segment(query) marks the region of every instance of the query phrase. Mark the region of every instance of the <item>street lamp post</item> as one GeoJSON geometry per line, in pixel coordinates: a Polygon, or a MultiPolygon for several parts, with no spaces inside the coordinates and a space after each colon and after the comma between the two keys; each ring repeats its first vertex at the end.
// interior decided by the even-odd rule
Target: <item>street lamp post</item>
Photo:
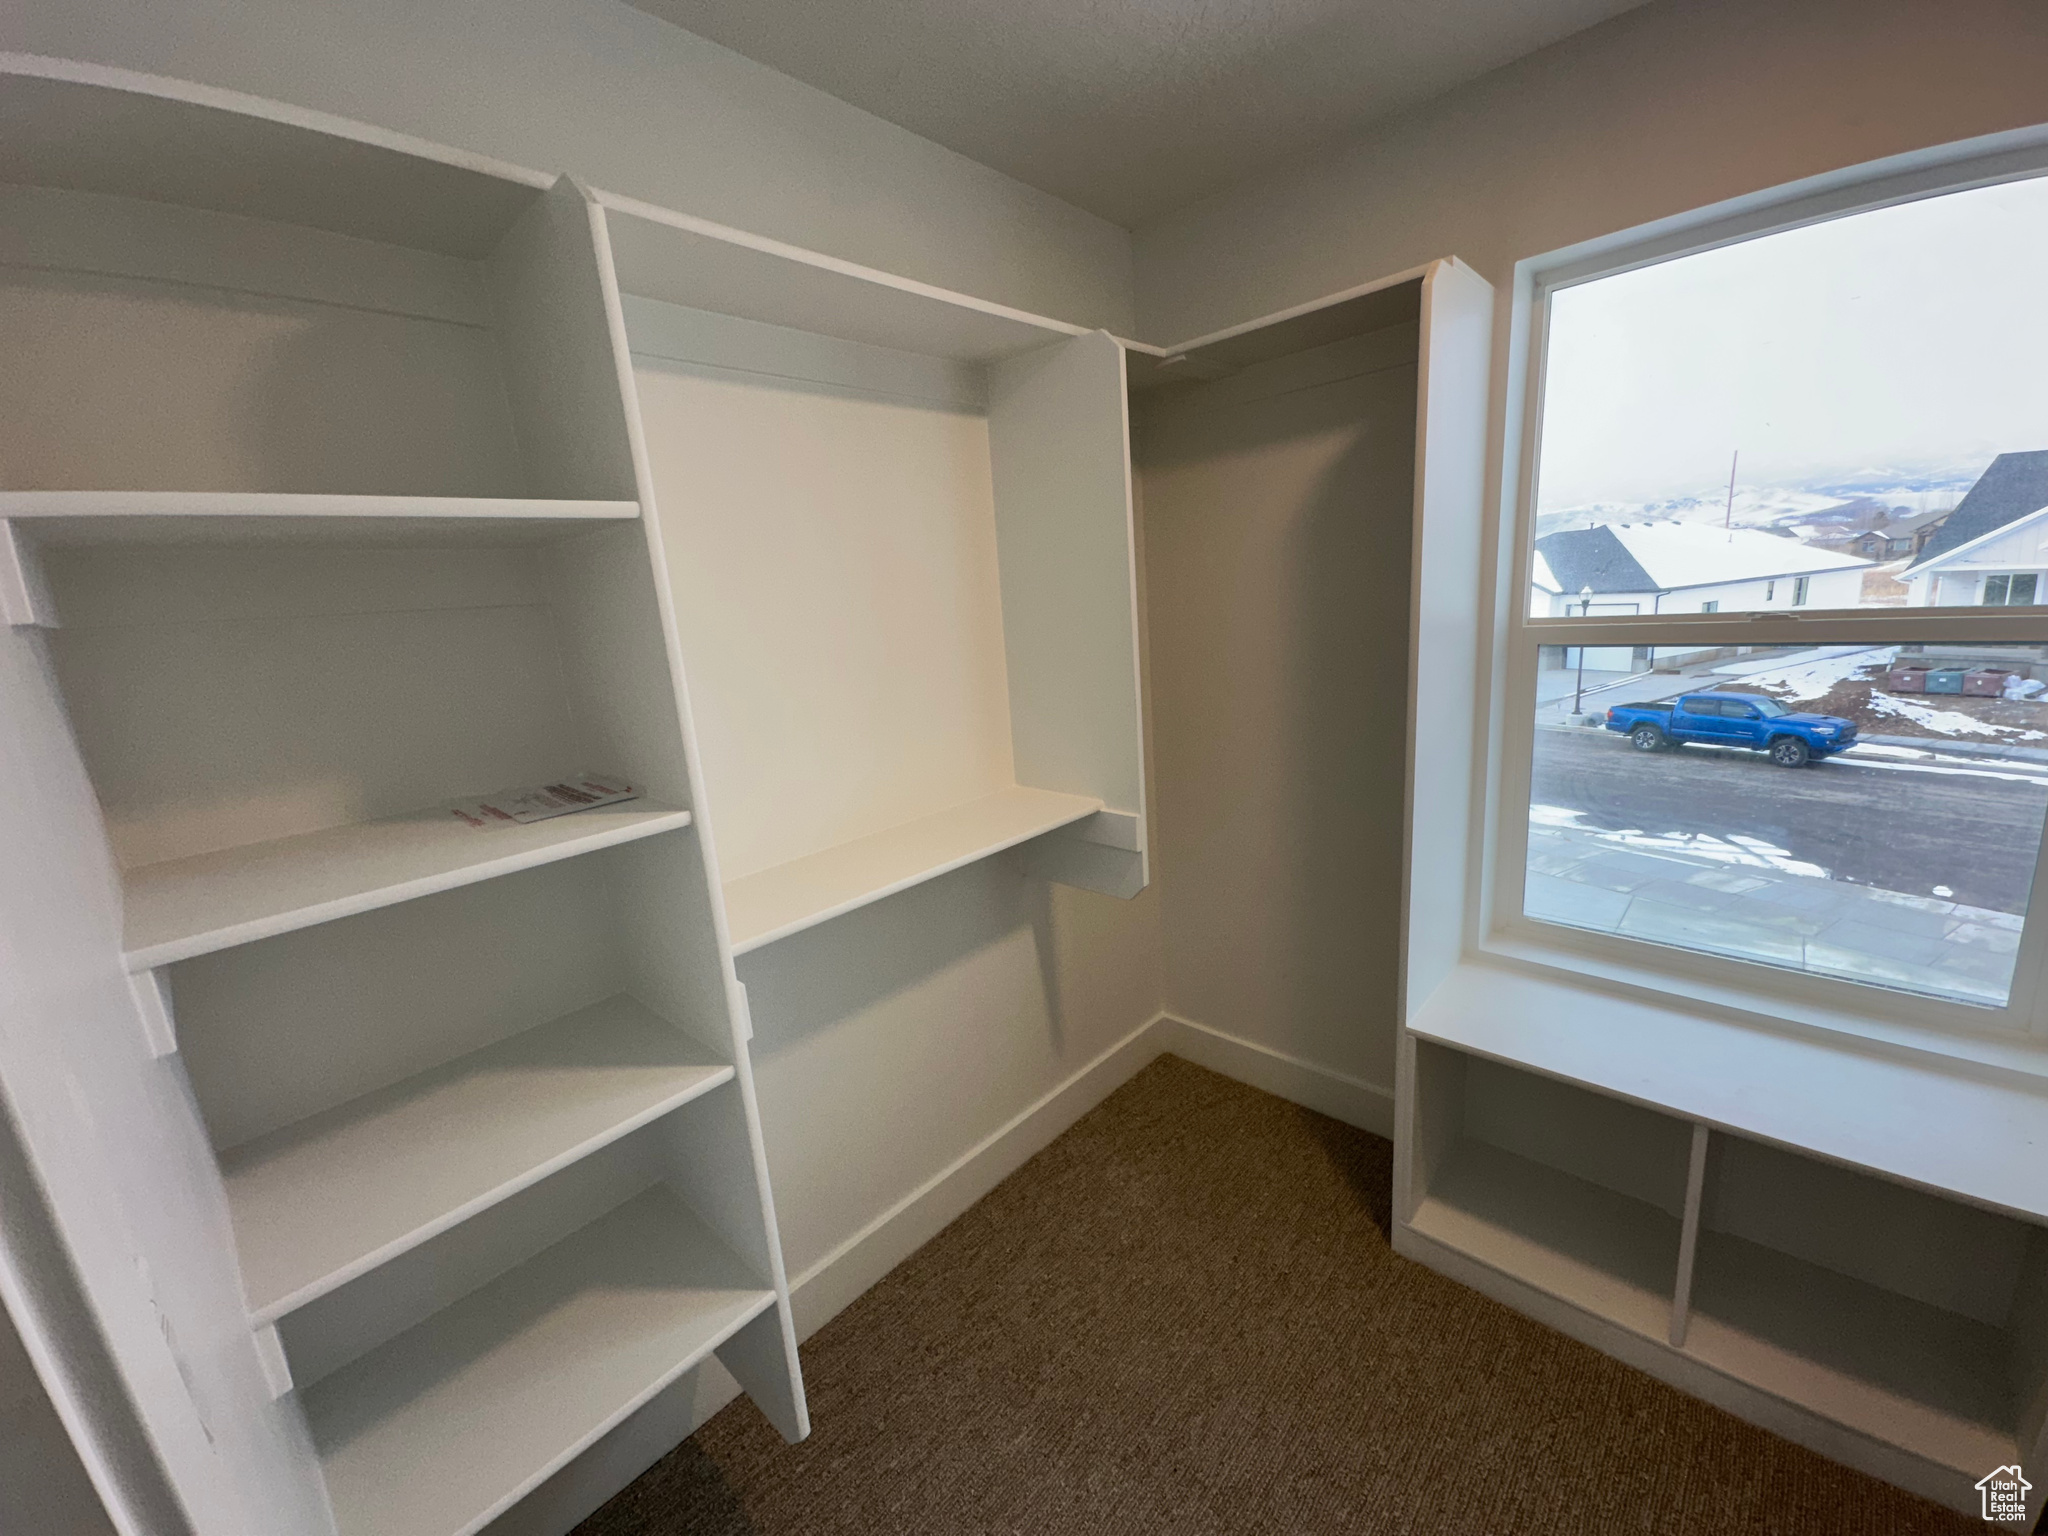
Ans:
{"type": "MultiPolygon", "coordinates": [[[[1575,720],[1582,712],[1583,678],[1585,667],[1585,646],[1583,641],[1578,648],[1579,652],[1573,714],[1575,720]]],[[[1583,620],[1589,613],[1592,591],[1589,585],[1581,589],[1581,616],[1583,620]]]]}

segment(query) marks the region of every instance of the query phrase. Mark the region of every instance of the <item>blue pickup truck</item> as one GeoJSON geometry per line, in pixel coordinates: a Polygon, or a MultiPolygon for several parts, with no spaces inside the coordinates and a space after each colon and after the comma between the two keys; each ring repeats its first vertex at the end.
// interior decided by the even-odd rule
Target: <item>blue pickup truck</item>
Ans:
{"type": "Polygon", "coordinates": [[[1857,724],[1845,718],[1789,711],[1771,698],[1756,694],[1714,692],[1683,695],[1670,705],[1643,703],[1615,706],[1606,712],[1606,729],[1627,735],[1637,750],[1656,751],[1689,743],[1766,750],[1775,764],[1796,768],[1845,750],[1857,742],[1857,724]]]}

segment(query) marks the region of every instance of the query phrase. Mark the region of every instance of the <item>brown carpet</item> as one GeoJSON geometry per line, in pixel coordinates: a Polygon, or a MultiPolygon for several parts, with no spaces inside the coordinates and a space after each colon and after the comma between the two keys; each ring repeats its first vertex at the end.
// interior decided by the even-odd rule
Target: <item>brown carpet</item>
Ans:
{"type": "Polygon", "coordinates": [[[1094,1536],[1370,1533],[1716,1536],[1899,1536],[1985,1528],[1839,1466],[1700,1403],[1392,1253],[1387,1238],[1391,1144],[1168,1056],[1146,1069],[814,1336],[803,1348],[814,1434],[791,1447],[741,1398],[582,1525],[578,1536],[1094,1536]]]}

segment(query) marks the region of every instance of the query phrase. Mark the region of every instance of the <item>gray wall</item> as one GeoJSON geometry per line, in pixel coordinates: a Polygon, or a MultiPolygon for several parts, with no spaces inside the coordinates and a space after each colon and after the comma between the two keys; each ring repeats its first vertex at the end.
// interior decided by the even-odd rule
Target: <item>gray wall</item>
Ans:
{"type": "Polygon", "coordinates": [[[1456,255],[1501,288],[1519,259],[1817,173],[2048,119],[2048,9],[2032,0],[1657,0],[1497,71],[1313,159],[1143,224],[1135,232],[1140,336],[1162,342],[1184,339],[1439,257],[1456,255]]]}
{"type": "Polygon", "coordinates": [[[1144,502],[1150,625],[1158,885],[1164,914],[1168,1012],[1374,1084],[1391,1084],[1398,978],[1410,542],[1413,494],[1417,327],[1412,323],[1297,359],[1283,359],[1217,383],[1140,396],[1135,449],[1144,502]]]}

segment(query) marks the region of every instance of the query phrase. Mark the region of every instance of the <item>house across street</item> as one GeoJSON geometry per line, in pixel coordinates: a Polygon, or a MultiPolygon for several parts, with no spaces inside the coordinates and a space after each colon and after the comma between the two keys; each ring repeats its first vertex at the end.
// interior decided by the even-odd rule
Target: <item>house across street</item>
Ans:
{"type": "MultiPolygon", "coordinates": [[[[1858,606],[1870,560],[1752,529],[1725,530],[1696,524],[1664,521],[1605,525],[1553,533],[1535,540],[1529,610],[1532,617],[1610,617],[1858,606]]],[[[1689,654],[1683,646],[1650,648],[1592,647],[1584,660],[1589,669],[1617,671],[1639,670],[1689,654]]],[[[1561,664],[1577,667],[1576,647],[1561,664]]]]}
{"type": "Polygon", "coordinates": [[[2017,606],[2048,603],[2048,450],[1999,454],[1902,575],[1912,606],[2017,606]]]}

